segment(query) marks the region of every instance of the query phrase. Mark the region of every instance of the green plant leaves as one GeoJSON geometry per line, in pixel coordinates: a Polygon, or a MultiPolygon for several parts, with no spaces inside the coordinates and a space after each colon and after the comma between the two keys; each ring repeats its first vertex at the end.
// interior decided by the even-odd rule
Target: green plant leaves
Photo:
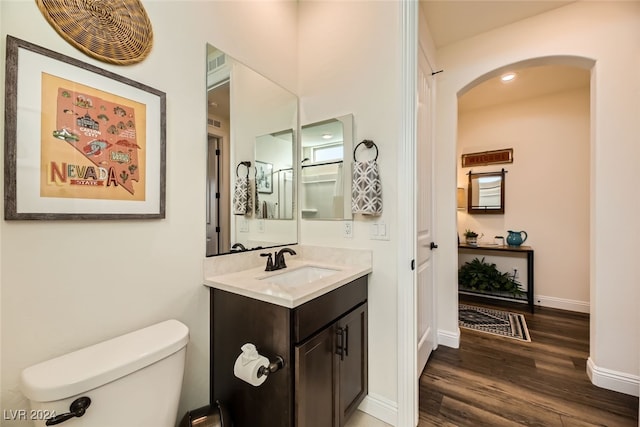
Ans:
{"type": "Polygon", "coordinates": [[[520,288],[520,283],[515,280],[510,274],[501,272],[496,268],[496,264],[485,262],[484,256],[481,260],[476,258],[460,267],[458,274],[458,279],[459,285],[470,290],[486,292],[505,292],[515,296],[520,296],[525,294],[520,288]]]}

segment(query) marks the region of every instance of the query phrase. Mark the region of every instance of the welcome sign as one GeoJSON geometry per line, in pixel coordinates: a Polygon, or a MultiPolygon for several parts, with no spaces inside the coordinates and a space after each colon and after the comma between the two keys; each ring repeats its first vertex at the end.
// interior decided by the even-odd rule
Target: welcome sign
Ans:
{"type": "Polygon", "coordinates": [[[465,154],[462,155],[462,167],[467,167],[480,166],[492,164],[509,163],[513,163],[513,148],[497,150],[465,154]]]}

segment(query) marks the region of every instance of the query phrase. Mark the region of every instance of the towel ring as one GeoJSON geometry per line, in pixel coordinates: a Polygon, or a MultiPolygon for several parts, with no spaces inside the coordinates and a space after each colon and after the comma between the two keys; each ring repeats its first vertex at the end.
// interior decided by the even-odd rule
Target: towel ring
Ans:
{"type": "Polygon", "coordinates": [[[236,177],[239,177],[239,167],[243,165],[247,167],[247,177],[249,174],[249,169],[251,166],[251,162],[249,161],[242,161],[237,165],[236,172],[236,177]]]}
{"type": "Polygon", "coordinates": [[[367,140],[365,139],[356,145],[356,146],[353,153],[354,161],[356,161],[356,151],[360,145],[365,144],[365,147],[369,149],[374,148],[375,148],[376,152],[375,156],[374,161],[377,161],[379,151],[377,145],[371,140],[367,140]]]}

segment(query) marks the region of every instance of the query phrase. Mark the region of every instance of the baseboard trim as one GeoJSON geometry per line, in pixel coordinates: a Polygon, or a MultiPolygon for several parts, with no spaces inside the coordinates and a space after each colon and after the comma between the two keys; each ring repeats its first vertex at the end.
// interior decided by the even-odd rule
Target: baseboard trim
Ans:
{"type": "Polygon", "coordinates": [[[459,348],[460,344],[460,331],[457,327],[455,334],[454,332],[442,330],[438,329],[437,335],[437,339],[438,345],[443,345],[452,348],[459,348]]]}
{"type": "Polygon", "coordinates": [[[633,375],[596,366],[590,356],[587,361],[587,374],[593,384],[599,387],[610,390],[638,397],[640,393],[640,377],[633,375]]]}
{"type": "Polygon", "coordinates": [[[397,403],[378,395],[369,393],[360,404],[358,409],[392,426],[397,426],[398,410],[397,403]]]}
{"type": "Polygon", "coordinates": [[[590,313],[590,303],[583,301],[573,300],[541,295],[535,295],[534,300],[536,304],[545,307],[553,308],[577,312],[586,313],[590,313]]]}

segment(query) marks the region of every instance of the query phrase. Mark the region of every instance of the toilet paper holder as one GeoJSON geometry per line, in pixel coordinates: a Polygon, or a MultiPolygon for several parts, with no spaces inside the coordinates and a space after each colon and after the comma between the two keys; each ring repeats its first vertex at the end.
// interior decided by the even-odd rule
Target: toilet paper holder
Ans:
{"type": "Polygon", "coordinates": [[[269,366],[261,366],[258,371],[258,378],[263,376],[267,376],[271,373],[273,373],[283,368],[284,366],[284,360],[281,356],[277,355],[274,361],[270,361],[269,366]]]}
{"type": "Polygon", "coordinates": [[[276,355],[274,360],[258,353],[256,346],[252,343],[246,343],[241,348],[242,352],[237,358],[234,364],[234,375],[240,379],[254,386],[259,386],[266,381],[269,375],[283,368],[285,364],[284,360],[281,356],[276,355]]]}

